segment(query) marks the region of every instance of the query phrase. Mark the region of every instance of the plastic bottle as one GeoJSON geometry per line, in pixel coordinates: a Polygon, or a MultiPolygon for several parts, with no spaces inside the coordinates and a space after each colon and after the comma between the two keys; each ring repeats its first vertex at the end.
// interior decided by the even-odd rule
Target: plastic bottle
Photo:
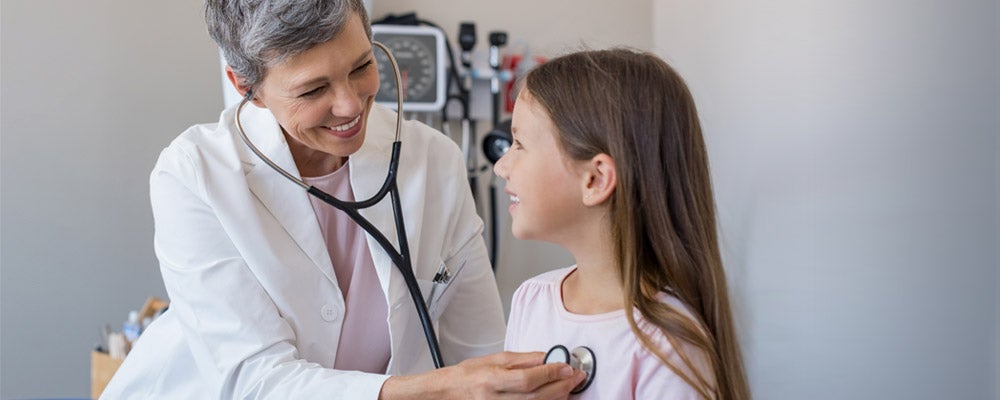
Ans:
{"type": "Polygon", "coordinates": [[[138,316],[138,311],[133,310],[129,312],[128,318],[123,324],[122,332],[129,343],[129,344],[133,344],[137,340],[141,333],[142,329],[138,316]]]}

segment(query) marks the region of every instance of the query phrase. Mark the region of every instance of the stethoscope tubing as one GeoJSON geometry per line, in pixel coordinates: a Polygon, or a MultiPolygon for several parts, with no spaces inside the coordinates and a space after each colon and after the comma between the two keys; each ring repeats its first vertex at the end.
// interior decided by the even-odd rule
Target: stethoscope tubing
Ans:
{"type": "MultiPolygon", "coordinates": [[[[413,271],[408,244],[397,182],[397,173],[401,147],[400,136],[402,120],[402,91],[397,90],[397,116],[395,136],[387,176],[378,192],[366,200],[350,202],[340,200],[322,190],[308,184],[279,166],[263,154],[250,140],[246,134],[240,119],[242,109],[254,96],[250,90],[236,109],[235,120],[237,129],[242,139],[256,156],[289,180],[297,184],[309,193],[324,202],[344,212],[366,232],[373,237],[390,258],[401,274],[415,305],[435,367],[440,368],[444,366],[437,338],[427,306],[413,271]],[[390,242],[372,223],[361,215],[359,210],[370,207],[380,202],[388,194],[390,196],[397,233],[397,240],[399,244],[399,252],[390,242]]],[[[401,78],[398,66],[394,57],[386,46],[376,41],[372,41],[373,45],[379,47],[388,57],[394,71],[397,88],[400,87],[401,78]]]]}

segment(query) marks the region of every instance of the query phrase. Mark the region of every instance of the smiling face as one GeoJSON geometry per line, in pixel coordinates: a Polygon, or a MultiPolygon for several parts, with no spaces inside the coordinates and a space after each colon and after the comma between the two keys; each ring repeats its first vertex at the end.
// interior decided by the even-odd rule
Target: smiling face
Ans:
{"type": "Polygon", "coordinates": [[[371,45],[360,17],[355,13],[334,38],[297,55],[292,56],[269,68],[255,94],[255,105],[269,109],[282,127],[294,159],[303,176],[323,175],[340,167],[345,158],[357,151],[364,142],[367,116],[379,87],[377,71],[371,45]]]}
{"type": "Polygon", "coordinates": [[[520,239],[535,239],[561,244],[576,235],[581,220],[579,216],[584,212],[581,184],[581,162],[569,159],[558,145],[556,128],[544,109],[533,99],[527,90],[521,92],[516,101],[512,117],[512,129],[513,143],[510,149],[495,165],[494,170],[496,174],[507,181],[506,191],[511,197],[510,211],[514,236],[520,239]]]}

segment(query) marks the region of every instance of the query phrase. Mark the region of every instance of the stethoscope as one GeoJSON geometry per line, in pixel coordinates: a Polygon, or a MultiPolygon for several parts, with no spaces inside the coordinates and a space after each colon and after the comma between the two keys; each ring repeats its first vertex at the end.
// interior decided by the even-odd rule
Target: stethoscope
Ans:
{"type": "MultiPolygon", "coordinates": [[[[374,238],[391,259],[401,274],[415,305],[435,367],[440,368],[444,366],[438,342],[426,304],[412,268],[396,178],[398,169],[401,144],[399,139],[401,130],[403,108],[402,104],[403,92],[400,88],[401,75],[395,58],[386,46],[376,41],[371,43],[385,53],[393,69],[397,88],[397,114],[395,135],[386,179],[378,192],[366,200],[350,202],[343,201],[305,182],[279,166],[267,157],[251,142],[242,125],[240,118],[243,107],[253,99],[253,91],[249,89],[236,110],[235,119],[237,129],[243,141],[253,153],[273,169],[320,200],[344,212],[366,232],[374,238]],[[359,210],[373,206],[380,202],[387,194],[390,195],[399,248],[398,252],[381,231],[359,213],[359,210]]],[[[570,393],[576,394],[585,390],[593,380],[596,362],[593,352],[588,347],[577,347],[571,353],[565,346],[556,345],[546,354],[545,363],[563,362],[586,373],[587,378],[570,393]]]]}
{"type": "Polygon", "coordinates": [[[589,387],[595,378],[596,366],[596,359],[593,351],[589,348],[585,346],[580,346],[575,348],[571,351],[566,347],[562,345],[555,345],[547,352],[544,362],[545,364],[556,363],[564,363],[569,364],[572,368],[585,372],[586,378],[573,389],[571,390],[570,394],[577,394],[582,392],[589,387]]]}

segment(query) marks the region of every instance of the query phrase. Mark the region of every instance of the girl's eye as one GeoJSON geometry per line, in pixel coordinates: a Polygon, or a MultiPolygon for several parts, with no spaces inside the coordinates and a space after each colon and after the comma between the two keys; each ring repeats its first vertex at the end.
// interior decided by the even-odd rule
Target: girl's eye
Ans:
{"type": "Polygon", "coordinates": [[[512,143],[512,149],[522,149],[523,147],[521,144],[521,142],[515,139],[512,143]]]}

